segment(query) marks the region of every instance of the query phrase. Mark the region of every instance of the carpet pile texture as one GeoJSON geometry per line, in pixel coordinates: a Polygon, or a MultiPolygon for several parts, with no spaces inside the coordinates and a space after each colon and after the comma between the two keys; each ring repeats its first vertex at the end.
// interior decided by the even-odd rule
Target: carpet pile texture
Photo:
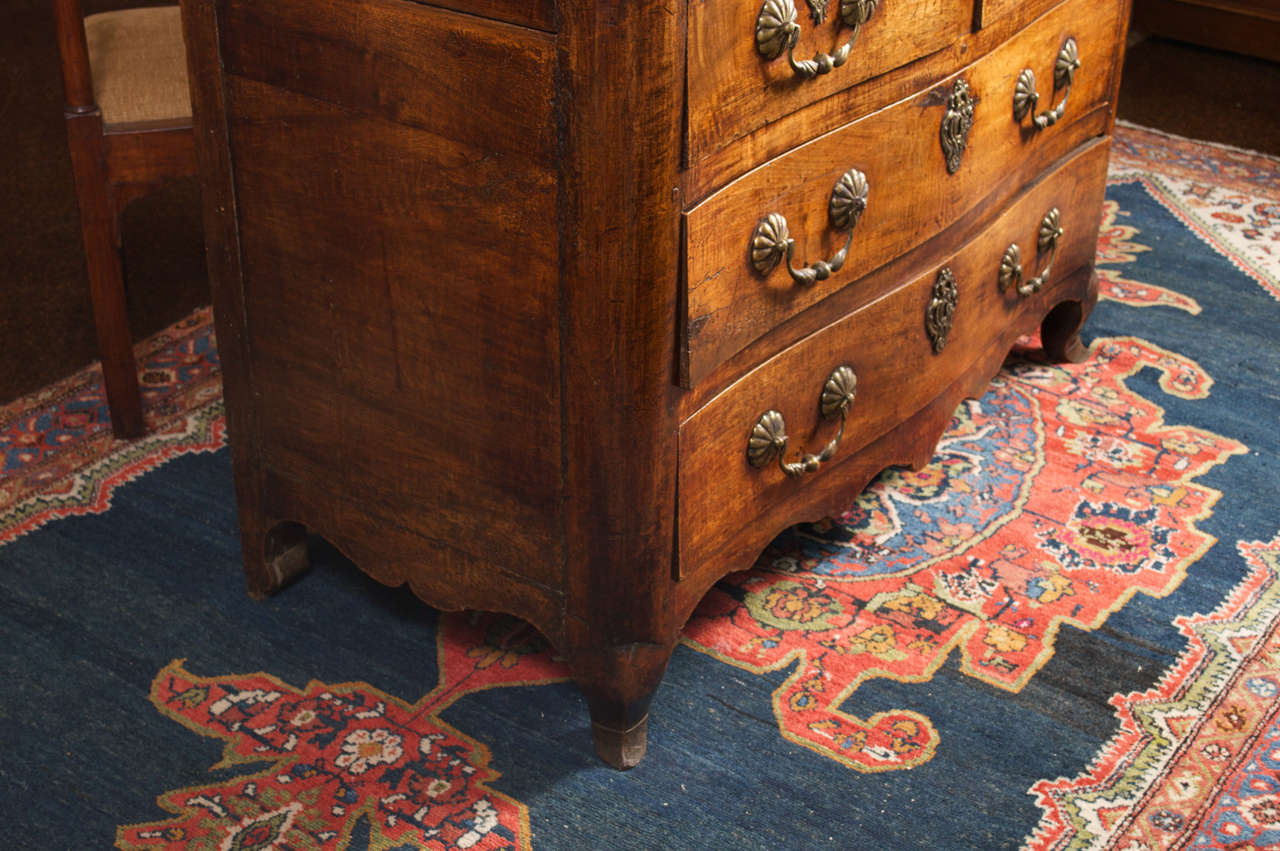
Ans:
{"type": "Polygon", "coordinates": [[[1120,126],[1098,242],[1101,300],[1085,330],[1093,354],[1081,365],[1044,364],[1032,339],[1015,351],[983,397],[963,403],[925,470],[889,469],[840,516],[787,531],[745,572],[726,577],[697,609],[654,702],[646,761],[626,774],[603,767],[591,750],[585,706],[550,647],[522,621],[479,613],[437,613],[403,590],[380,587],[317,538],[311,573],[263,603],[244,594],[212,317],[203,309],[139,347],[150,434],[130,444],[111,440],[98,371],[91,369],[0,408],[0,715],[0,789],[9,847],[159,849],[562,849],[807,848],[1248,849],[1280,846],[1280,159],[1120,126]]]}

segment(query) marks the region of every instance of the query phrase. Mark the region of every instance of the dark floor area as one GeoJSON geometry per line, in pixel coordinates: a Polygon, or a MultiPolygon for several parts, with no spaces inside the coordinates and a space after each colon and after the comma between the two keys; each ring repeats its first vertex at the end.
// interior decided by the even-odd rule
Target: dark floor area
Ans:
{"type": "MultiPolygon", "coordinates": [[[[49,0],[6,0],[0,13],[0,146],[6,167],[0,170],[0,371],[0,403],[68,375],[97,357],[61,110],[61,83],[49,0]]],[[[1280,155],[1280,125],[1273,107],[1280,102],[1280,65],[1171,42],[1148,39],[1129,49],[1119,107],[1121,119],[1179,134],[1280,155]]],[[[187,180],[134,204],[126,213],[123,236],[131,318],[135,340],[155,332],[209,300],[203,256],[196,184],[187,180]]],[[[83,0],[86,13],[144,4],[147,0],[83,0]]]]}
{"type": "Polygon", "coordinates": [[[1272,105],[1280,104],[1280,64],[1161,39],[1146,39],[1130,47],[1126,58],[1117,113],[1123,120],[1192,138],[1218,142],[1280,156],[1280,122],[1272,105]]]}

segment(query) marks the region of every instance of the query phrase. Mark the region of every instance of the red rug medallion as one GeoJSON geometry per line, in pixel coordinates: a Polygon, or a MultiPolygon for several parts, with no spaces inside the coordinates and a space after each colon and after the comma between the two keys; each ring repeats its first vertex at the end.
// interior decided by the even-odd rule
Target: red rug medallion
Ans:
{"type": "Polygon", "coordinates": [[[940,736],[930,719],[908,709],[889,709],[863,720],[839,708],[857,686],[874,676],[913,682],[928,679],[952,651],[959,651],[962,671],[1000,688],[1017,692],[1050,657],[1060,623],[1094,630],[1137,592],[1161,596],[1176,588],[1190,566],[1214,541],[1195,527],[1219,496],[1193,480],[1246,447],[1203,430],[1165,424],[1162,408],[1128,390],[1126,380],[1144,367],[1155,368],[1163,391],[1182,398],[1205,398],[1213,381],[1196,363],[1137,339],[1099,340],[1087,364],[1062,368],[1024,362],[1009,366],[982,398],[963,404],[929,466],[917,473],[891,470],[876,481],[844,516],[782,536],[755,571],[731,576],[710,593],[685,631],[689,645],[758,674],[794,666],[794,671],[774,694],[774,709],[782,735],[861,771],[905,769],[930,758],[940,736]]]}

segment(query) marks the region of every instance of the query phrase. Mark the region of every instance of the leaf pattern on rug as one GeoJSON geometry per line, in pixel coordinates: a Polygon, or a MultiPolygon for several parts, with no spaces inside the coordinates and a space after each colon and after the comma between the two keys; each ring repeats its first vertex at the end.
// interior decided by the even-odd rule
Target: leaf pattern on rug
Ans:
{"type": "Polygon", "coordinates": [[[795,668],[772,697],[775,715],[784,737],[864,772],[910,768],[931,758],[940,736],[930,720],[911,710],[888,710],[863,720],[839,708],[860,684],[875,676],[910,682],[927,680],[956,648],[963,672],[1003,689],[1017,692],[1052,655],[1055,636],[1062,622],[1094,630],[1137,592],[1163,597],[1179,585],[1187,569],[1215,540],[1197,528],[1220,494],[1193,480],[1246,448],[1241,443],[1198,428],[1165,424],[1163,409],[1128,389],[1125,381],[1144,368],[1155,368],[1163,392],[1185,399],[1206,398],[1213,380],[1194,362],[1135,337],[1099,340],[1085,365],[1059,367],[1023,362],[1008,368],[981,399],[964,403],[942,440],[930,465],[918,472],[896,469],[884,473],[844,516],[788,532],[776,540],[755,570],[730,576],[715,588],[693,616],[684,639],[690,646],[755,673],[795,668]]]}
{"type": "Polygon", "coordinates": [[[214,769],[268,763],[267,767],[220,782],[166,792],[157,801],[174,818],[119,828],[118,848],[202,851],[277,848],[344,849],[361,819],[371,832],[370,847],[382,849],[516,849],[530,846],[527,807],[489,788],[498,773],[489,768],[489,749],[443,722],[438,715],[464,694],[501,685],[528,685],[564,679],[563,667],[552,658],[546,642],[526,624],[502,615],[452,614],[443,616],[438,633],[439,687],[412,705],[365,683],[328,684],[314,681],[298,689],[266,673],[204,677],[190,673],[181,659],[168,664],[152,682],[151,701],[163,714],[201,735],[225,741],[224,756],[214,769]]]}
{"type": "Polygon", "coordinates": [[[1128,264],[1136,262],[1139,254],[1150,251],[1151,247],[1135,242],[1139,229],[1129,224],[1124,224],[1120,221],[1129,217],[1129,213],[1121,209],[1115,200],[1106,200],[1103,207],[1096,260],[1099,280],[1099,298],[1110,300],[1136,307],[1162,306],[1182,310],[1193,315],[1200,313],[1201,307],[1194,299],[1164,287],[1133,280],[1123,275],[1123,267],[1117,268],[1115,264],[1128,264]]]}

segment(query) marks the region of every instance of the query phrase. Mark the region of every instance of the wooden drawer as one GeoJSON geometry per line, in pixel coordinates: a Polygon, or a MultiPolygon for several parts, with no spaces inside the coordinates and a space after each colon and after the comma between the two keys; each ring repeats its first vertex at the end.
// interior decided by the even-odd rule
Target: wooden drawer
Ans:
{"type": "Polygon", "coordinates": [[[818,100],[941,49],[971,30],[973,16],[971,0],[845,0],[846,6],[875,10],[857,30],[841,21],[841,0],[828,0],[825,22],[815,25],[807,0],[726,0],[693,0],[688,7],[688,156],[691,162],[751,131],[818,100]],[[792,19],[801,30],[793,53],[797,63],[812,59],[818,54],[833,54],[853,39],[846,62],[828,72],[805,78],[793,71],[784,48],[774,59],[766,58],[757,47],[757,32],[762,14],[781,20],[792,19]]]}
{"type": "MultiPolygon", "coordinates": [[[[786,526],[844,504],[882,467],[913,460],[898,443],[883,451],[871,445],[933,404],[944,403],[946,418],[963,395],[955,387],[976,388],[994,371],[1018,335],[1028,332],[1058,300],[1081,300],[1081,293],[1055,290],[1060,282],[1082,268],[1086,274],[1094,256],[1109,140],[1092,142],[1022,194],[987,227],[935,269],[790,346],[739,380],[682,423],[679,433],[679,571],[688,576],[703,566],[723,563],[725,545],[755,553],[786,526]],[[765,411],[779,411],[789,439],[780,458],[797,463],[803,452],[817,454],[839,433],[839,417],[822,418],[819,400],[834,369],[848,366],[856,377],[856,392],[832,457],[799,476],[784,473],[776,456],[755,467],[748,458],[749,439],[765,411]],[[943,266],[952,272],[958,291],[953,323],[939,352],[926,331],[926,316],[943,266]],[[999,269],[1007,247],[1019,244],[1028,276],[1051,263],[1052,276],[1043,288],[1025,297],[999,286],[999,269]],[[1063,233],[1055,254],[1036,252],[1037,233],[1044,216],[1057,207],[1063,233]],[[840,469],[847,462],[856,463],[861,476],[840,469]]],[[[914,453],[935,443],[937,434],[906,442],[914,453]]]]}
{"type": "Polygon", "coordinates": [[[906,252],[981,205],[1002,203],[1048,165],[1088,138],[1106,132],[1113,70],[1120,57],[1116,34],[1124,25],[1119,3],[1098,10],[1092,0],[1069,0],[1014,38],[939,85],[802,145],[739,178],[685,214],[685,276],[686,296],[680,368],[684,386],[693,386],[743,347],[796,314],[906,252]],[[753,261],[757,227],[772,214],[781,214],[795,247],[794,266],[834,258],[849,237],[847,228],[833,227],[829,209],[834,187],[848,168],[860,171],[868,181],[866,208],[853,229],[844,265],[825,279],[799,284],[788,274],[785,258],[765,274],[753,261]],[[1056,58],[1067,39],[1074,39],[1080,59],[1063,119],[1040,131],[1031,128],[1032,118],[1015,119],[1013,104],[1016,82],[1024,68],[1034,71],[1043,111],[1064,98],[1063,91],[1051,91],[1056,58]],[[974,103],[972,126],[959,168],[952,174],[939,137],[958,80],[965,80],[974,103]]]}

